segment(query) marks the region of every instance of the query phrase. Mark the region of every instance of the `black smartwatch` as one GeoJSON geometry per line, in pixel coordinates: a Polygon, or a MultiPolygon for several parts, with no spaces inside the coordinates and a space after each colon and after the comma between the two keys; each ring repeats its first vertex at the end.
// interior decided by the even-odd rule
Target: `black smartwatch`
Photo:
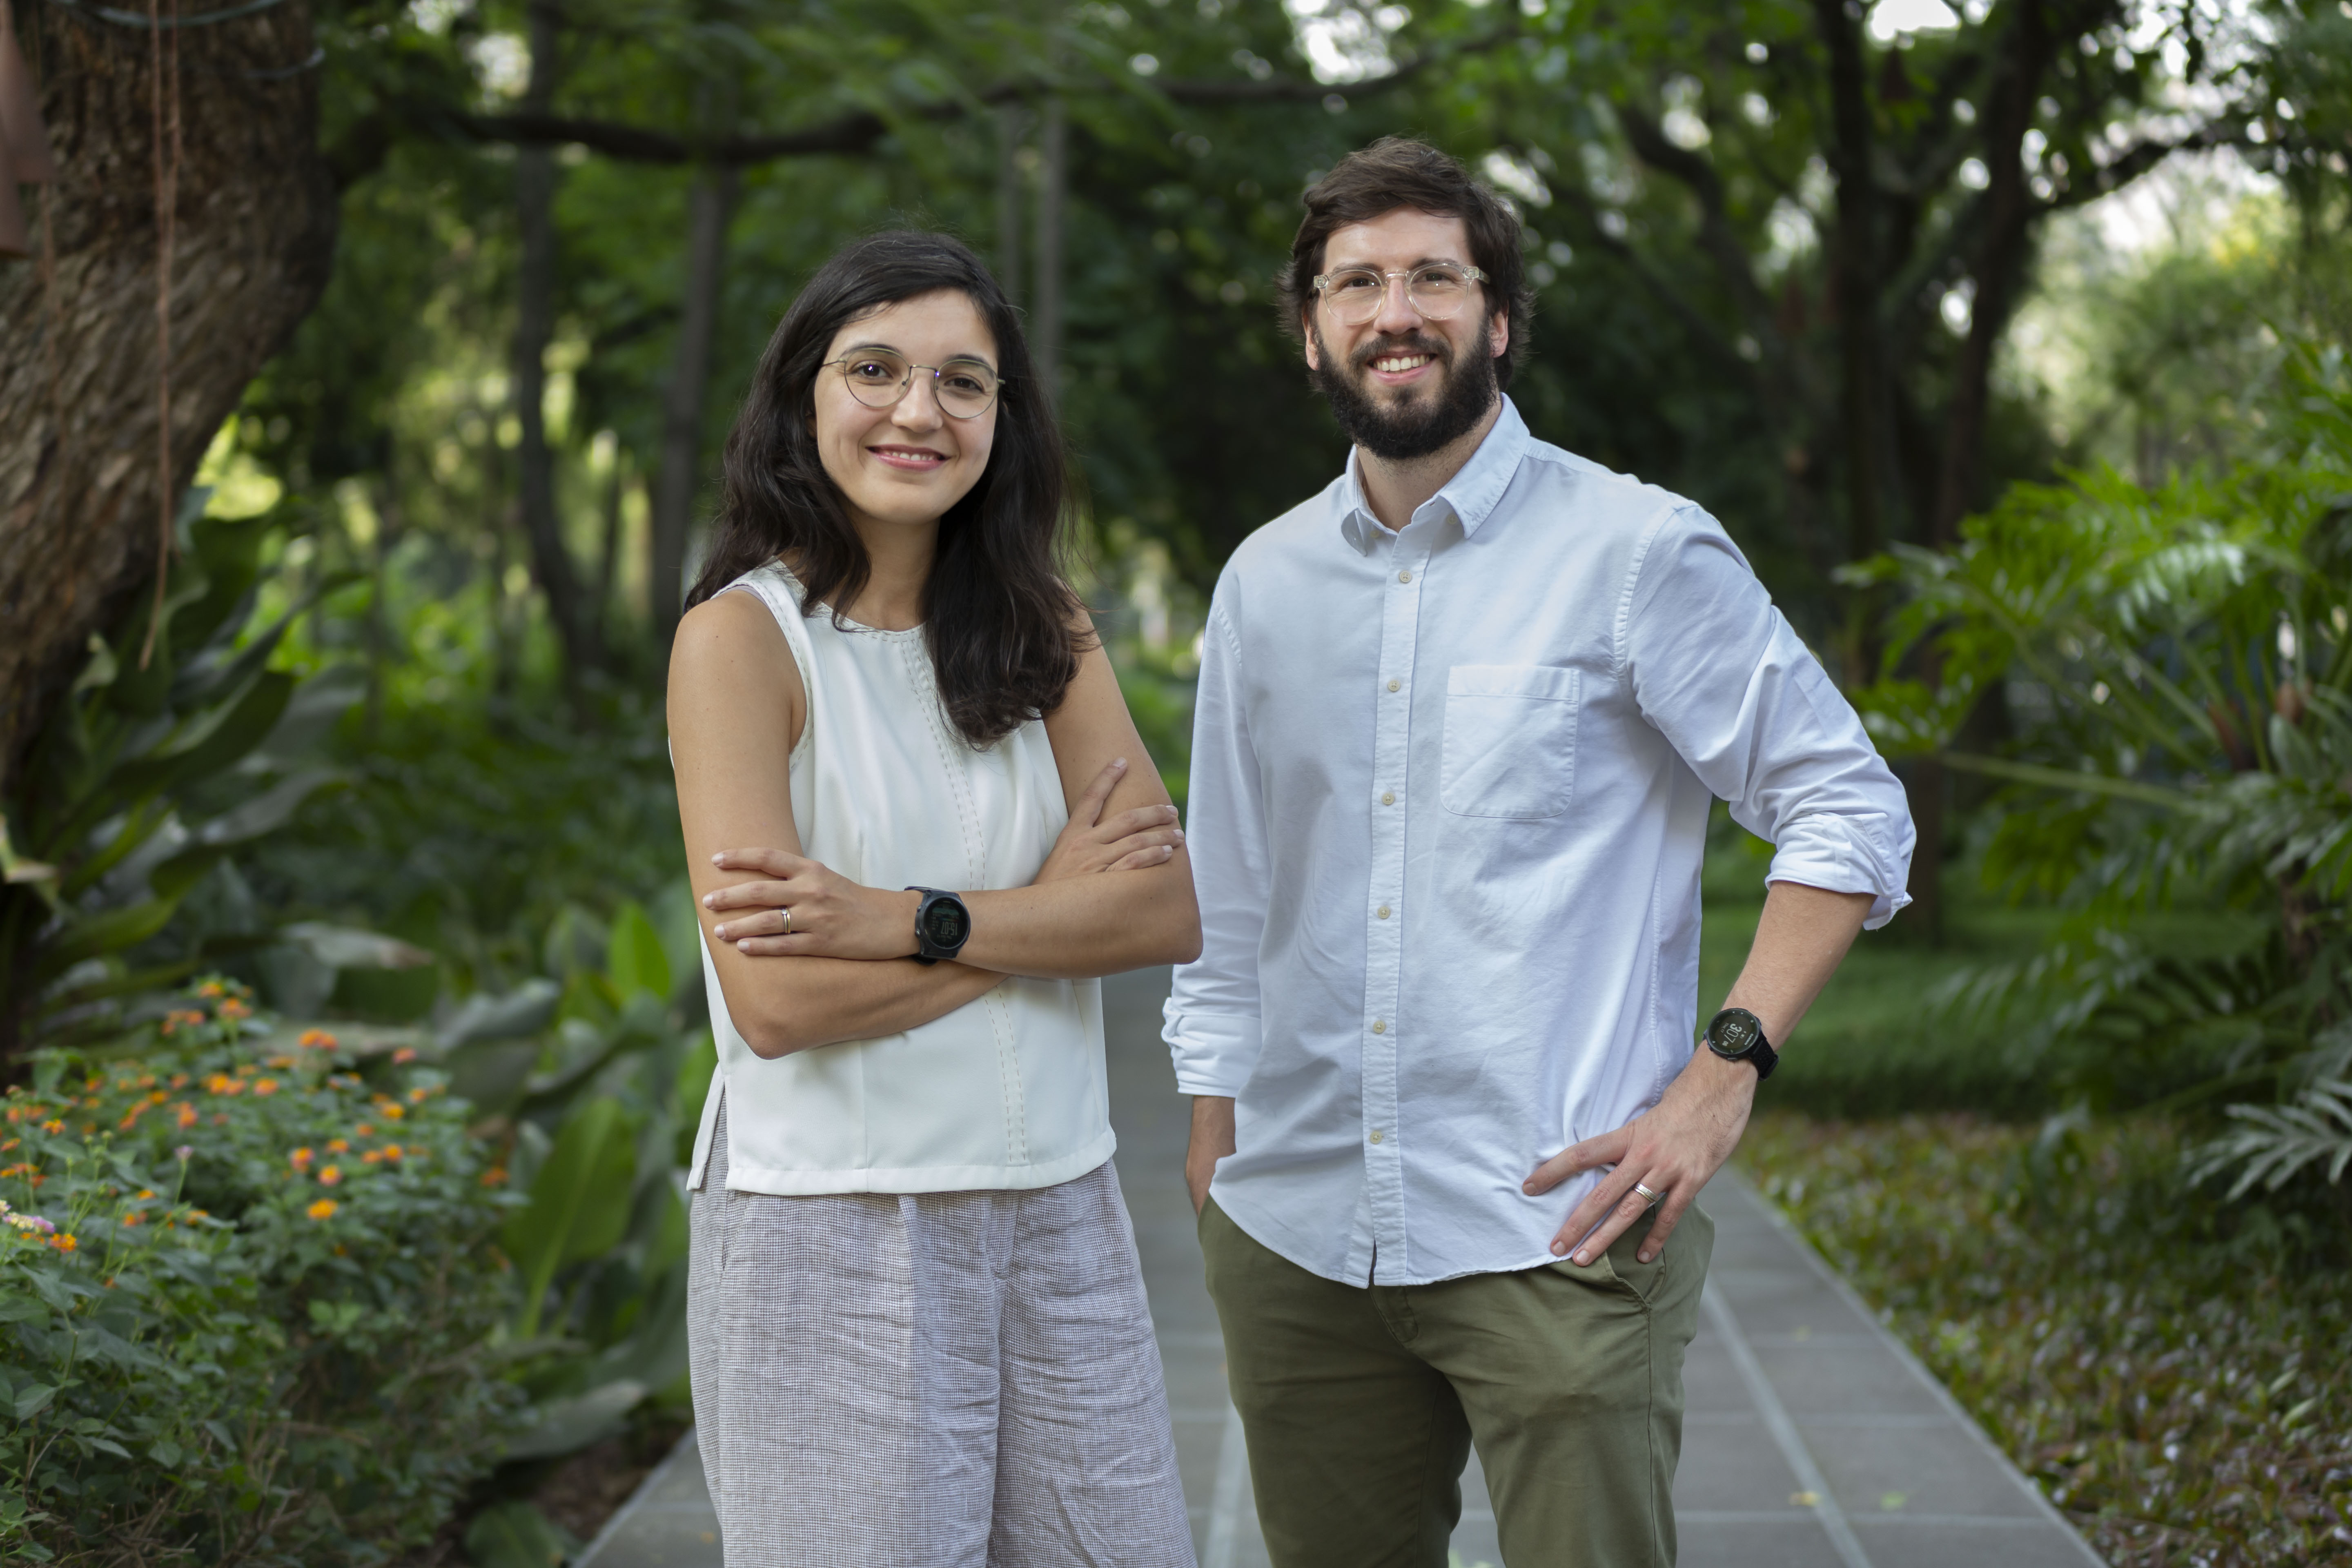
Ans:
{"type": "Polygon", "coordinates": [[[1707,1047],[1726,1060],[1748,1062],[1758,1069],[1759,1081],[1769,1077],[1777,1066],[1778,1055],[1768,1042],[1760,1021],[1751,1011],[1734,1007],[1720,1010],[1706,1026],[1703,1036],[1707,1047]]]}
{"type": "Polygon", "coordinates": [[[918,952],[913,955],[918,963],[928,965],[956,958],[971,935],[971,922],[968,908],[956,893],[911,886],[908,889],[922,895],[914,923],[918,952]]]}

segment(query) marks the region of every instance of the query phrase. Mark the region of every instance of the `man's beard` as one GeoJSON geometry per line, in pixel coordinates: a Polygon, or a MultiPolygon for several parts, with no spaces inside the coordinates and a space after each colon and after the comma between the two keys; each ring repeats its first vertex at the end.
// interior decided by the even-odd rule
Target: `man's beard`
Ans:
{"type": "Polygon", "coordinates": [[[1420,333],[1379,339],[1358,353],[1344,369],[1325,341],[1318,321],[1314,328],[1318,354],[1311,376],[1328,399],[1338,422],[1350,440],[1376,457],[1393,461],[1411,460],[1435,453],[1475,427],[1499,395],[1492,358],[1475,353],[1458,365],[1451,347],[1442,340],[1420,333]],[[1427,353],[1441,369],[1444,379],[1433,400],[1415,399],[1402,406],[1381,405],[1363,381],[1375,359],[1401,353],[1427,353]]]}

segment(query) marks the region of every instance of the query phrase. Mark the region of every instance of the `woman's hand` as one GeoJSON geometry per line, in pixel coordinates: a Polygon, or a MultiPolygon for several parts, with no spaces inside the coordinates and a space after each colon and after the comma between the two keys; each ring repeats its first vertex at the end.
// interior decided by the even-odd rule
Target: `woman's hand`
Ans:
{"type": "Polygon", "coordinates": [[[1134,869],[1161,865],[1171,858],[1184,837],[1174,805],[1143,805],[1102,820],[1103,807],[1129,768],[1126,758],[1112,760],[1085,791],[1032,885],[1111,870],[1134,869]]]}
{"type": "Polygon", "coordinates": [[[876,961],[912,957],[916,948],[914,932],[920,895],[912,891],[886,891],[856,883],[814,860],[779,850],[754,848],[722,851],[712,858],[721,870],[756,872],[774,879],[740,883],[705,895],[703,905],[713,911],[751,910],[717,926],[713,934],[750,956],[814,956],[876,961]]]}

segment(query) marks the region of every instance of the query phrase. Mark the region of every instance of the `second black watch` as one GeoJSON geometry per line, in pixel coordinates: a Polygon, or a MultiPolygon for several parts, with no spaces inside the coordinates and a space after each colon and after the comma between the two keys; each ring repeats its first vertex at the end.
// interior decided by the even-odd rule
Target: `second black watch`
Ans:
{"type": "Polygon", "coordinates": [[[918,945],[915,961],[927,965],[956,958],[971,935],[971,921],[968,908],[955,892],[916,887],[908,889],[922,895],[915,921],[915,933],[918,945]]]}
{"type": "Polygon", "coordinates": [[[1759,1080],[1769,1078],[1778,1064],[1778,1054],[1768,1042],[1760,1020],[1748,1009],[1732,1007],[1718,1012],[1708,1023],[1703,1034],[1706,1045],[1715,1054],[1727,1060],[1746,1061],[1756,1067],[1759,1080]]]}

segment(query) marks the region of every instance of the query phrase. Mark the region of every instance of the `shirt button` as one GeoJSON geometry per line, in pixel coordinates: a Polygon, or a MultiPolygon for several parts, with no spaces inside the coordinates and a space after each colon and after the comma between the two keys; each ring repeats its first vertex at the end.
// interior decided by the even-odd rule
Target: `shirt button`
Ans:
{"type": "Polygon", "coordinates": [[[1375,1145],[1381,1144],[1383,1141],[1384,1134],[1381,1129],[1374,1129],[1369,1135],[1369,1142],[1375,1145]]]}
{"type": "Polygon", "coordinates": [[[1387,689],[1391,692],[1395,692],[1401,689],[1401,679],[1391,679],[1387,683],[1387,689]]]}
{"type": "Polygon", "coordinates": [[[1376,910],[1377,919],[1385,920],[1390,918],[1391,911],[1390,906],[1382,905],[1376,910]]]}
{"type": "Polygon", "coordinates": [[[1393,805],[1395,799],[1394,792],[1384,792],[1381,796],[1381,804],[1385,805],[1393,805]]]}
{"type": "Polygon", "coordinates": [[[1408,569],[1399,571],[1398,579],[1400,583],[1409,584],[1412,578],[1412,573],[1408,569]]]}
{"type": "Polygon", "coordinates": [[[1375,1020],[1371,1026],[1373,1034],[1384,1036],[1387,1026],[1384,1020],[1375,1020]]]}

